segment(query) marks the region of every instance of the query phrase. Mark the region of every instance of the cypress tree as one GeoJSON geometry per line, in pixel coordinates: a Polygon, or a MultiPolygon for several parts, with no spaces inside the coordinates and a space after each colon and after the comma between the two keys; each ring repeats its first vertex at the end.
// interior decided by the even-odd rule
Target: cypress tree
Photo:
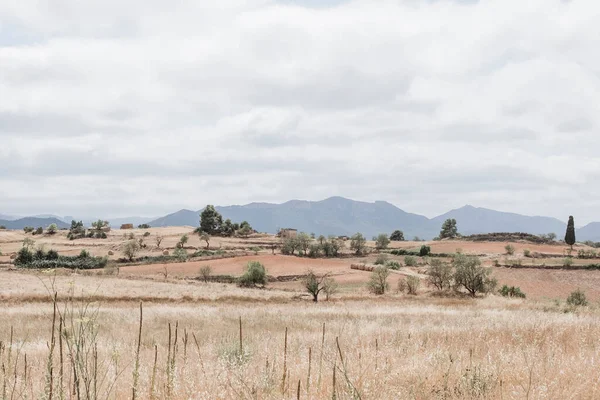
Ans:
{"type": "Polygon", "coordinates": [[[573,216],[570,216],[569,219],[566,232],[565,238],[565,242],[569,245],[570,245],[572,250],[572,248],[576,241],[574,220],[573,216]]]}

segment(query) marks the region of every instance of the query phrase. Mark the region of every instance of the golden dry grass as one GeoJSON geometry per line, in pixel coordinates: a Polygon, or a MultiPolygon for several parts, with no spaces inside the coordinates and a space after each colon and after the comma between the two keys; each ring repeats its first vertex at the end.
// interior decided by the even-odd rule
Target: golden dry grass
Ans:
{"type": "MultiPolygon", "coordinates": [[[[380,298],[362,295],[356,300],[342,297],[334,302],[312,302],[295,298],[295,292],[244,290],[228,285],[133,280],[108,277],[84,277],[68,275],[54,279],[60,305],[69,292],[79,294],[73,316],[75,325],[91,321],[97,330],[98,376],[106,377],[98,386],[99,398],[131,398],[138,320],[138,303],[133,298],[156,295],[145,302],[139,373],[139,398],[148,398],[156,345],[158,361],[155,383],[156,398],[232,399],[237,398],[267,399],[296,398],[300,380],[300,398],[331,399],[335,391],[337,398],[388,399],[472,398],[597,399],[600,374],[596,364],[599,356],[600,314],[593,308],[574,313],[564,313],[560,307],[494,297],[476,300],[391,296],[380,298]],[[178,340],[174,369],[167,369],[169,322],[174,343],[175,326],[178,322],[178,340]],[[78,305],[91,291],[96,293],[86,315],[81,315],[78,305]],[[239,317],[243,324],[243,356],[239,357],[239,317]],[[321,363],[322,324],[326,329],[321,363]],[[287,353],[284,357],[284,336],[288,328],[287,353]],[[173,377],[171,395],[167,396],[169,376],[173,377]],[[115,385],[108,397],[103,396],[114,379],[115,385]],[[309,378],[309,350],[312,357],[309,378]]],[[[9,394],[15,388],[14,398],[38,398],[44,393],[52,320],[52,306],[47,300],[40,302],[51,280],[31,274],[0,273],[2,292],[6,290],[6,282],[24,282],[8,295],[38,295],[37,302],[8,301],[0,311],[0,340],[6,344],[14,327],[12,365],[17,361],[16,387],[12,367],[8,370],[6,380],[9,394]],[[28,378],[24,381],[24,354],[27,358],[28,378]]],[[[64,365],[64,386],[71,388],[73,380],[68,359],[64,365]]],[[[54,353],[54,394],[58,389],[58,349],[54,353]]],[[[6,349],[2,357],[6,365],[6,349]]]]}

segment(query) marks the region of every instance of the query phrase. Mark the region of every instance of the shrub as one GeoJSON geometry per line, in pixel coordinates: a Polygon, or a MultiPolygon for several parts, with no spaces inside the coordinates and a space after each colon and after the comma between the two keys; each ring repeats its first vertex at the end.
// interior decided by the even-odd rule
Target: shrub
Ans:
{"type": "Polygon", "coordinates": [[[403,293],[406,291],[407,287],[407,283],[405,279],[403,278],[401,278],[398,280],[397,289],[399,293],[403,293]]]}
{"type": "Polygon", "coordinates": [[[48,234],[53,235],[58,231],[58,227],[57,224],[53,223],[48,226],[47,231],[48,234]]]}
{"type": "Polygon", "coordinates": [[[30,264],[34,259],[34,255],[31,250],[27,247],[22,247],[17,253],[17,255],[14,261],[15,265],[19,266],[24,265],[30,264]]]}
{"type": "Polygon", "coordinates": [[[177,258],[179,260],[177,261],[183,262],[187,260],[188,259],[188,255],[187,251],[183,248],[176,248],[173,253],[173,256],[177,258]]]}
{"type": "Polygon", "coordinates": [[[390,269],[394,270],[398,270],[402,267],[400,263],[394,260],[390,260],[384,265],[390,269]]]}
{"type": "Polygon", "coordinates": [[[390,242],[390,239],[389,239],[387,234],[380,234],[375,238],[374,239],[376,247],[377,250],[381,250],[387,248],[390,242]]]}
{"type": "Polygon", "coordinates": [[[497,284],[496,279],[490,278],[491,270],[487,268],[482,267],[479,258],[471,256],[467,256],[462,254],[457,254],[453,260],[453,265],[455,269],[454,279],[456,287],[464,287],[474,298],[477,293],[488,293],[494,290],[494,289],[497,284]]]}
{"type": "Polygon", "coordinates": [[[387,261],[387,255],[385,254],[379,254],[374,264],[377,265],[385,265],[387,261]]]}
{"type": "Polygon", "coordinates": [[[212,273],[212,268],[208,265],[204,265],[206,266],[202,266],[199,271],[200,276],[205,283],[208,282],[212,273]]]}
{"type": "Polygon", "coordinates": [[[567,304],[571,306],[587,306],[588,303],[586,298],[585,293],[578,289],[578,290],[575,291],[571,293],[567,299],[567,304]]]}
{"type": "Polygon", "coordinates": [[[25,233],[30,233],[34,231],[34,228],[32,227],[24,227],[23,230],[25,233]]]}
{"type": "Polygon", "coordinates": [[[521,291],[520,287],[511,286],[511,287],[504,285],[503,286],[499,291],[500,294],[505,297],[518,298],[526,298],[526,294],[521,291]]]}
{"type": "Polygon", "coordinates": [[[389,275],[389,271],[387,267],[379,266],[373,270],[370,279],[368,283],[368,288],[371,293],[378,295],[383,295],[388,290],[389,286],[387,279],[389,275]]]}
{"type": "Polygon", "coordinates": [[[566,257],[563,261],[563,266],[567,268],[572,267],[574,263],[573,259],[570,257],[566,257]]]}
{"type": "Polygon", "coordinates": [[[511,245],[509,244],[505,246],[505,248],[506,254],[510,255],[514,255],[515,251],[515,248],[511,245]]]}
{"type": "Polygon", "coordinates": [[[405,256],[404,261],[405,265],[411,267],[417,266],[418,262],[417,258],[413,256],[407,255],[409,256],[405,256]]]}
{"type": "Polygon", "coordinates": [[[238,281],[238,285],[242,287],[254,287],[258,285],[262,285],[263,286],[267,284],[267,275],[264,265],[257,261],[250,261],[247,265],[247,269],[245,273],[240,277],[238,281]]]}
{"type": "Polygon", "coordinates": [[[330,297],[338,292],[339,286],[337,282],[332,278],[330,277],[326,277],[323,282],[323,290],[325,293],[326,297],[326,301],[329,301],[330,297]]]}
{"type": "Polygon", "coordinates": [[[432,285],[439,290],[450,289],[452,282],[452,267],[438,259],[433,259],[429,268],[427,272],[428,276],[428,282],[432,285]]]}
{"type": "Polygon", "coordinates": [[[69,240],[73,240],[85,237],[85,235],[86,231],[82,221],[76,222],[78,221],[72,220],[70,229],[68,234],[67,237],[69,240]]]}
{"type": "Polygon", "coordinates": [[[42,227],[39,227],[35,230],[34,235],[39,235],[43,234],[44,231],[42,227]]]}
{"type": "Polygon", "coordinates": [[[38,248],[35,252],[33,256],[34,258],[34,260],[41,260],[45,259],[46,255],[45,251],[41,248],[38,248]]]}
{"type": "Polygon", "coordinates": [[[523,252],[524,257],[531,257],[531,253],[530,250],[526,249],[524,249],[523,252]]]}
{"type": "Polygon", "coordinates": [[[142,235],[145,237],[147,237],[151,235],[149,231],[148,233],[147,231],[142,235]]]}
{"type": "Polygon", "coordinates": [[[422,245],[420,249],[419,254],[422,258],[423,257],[430,255],[431,251],[431,250],[430,246],[422,245]]]}
{"type": "Polygon", "coordinates": [[[408,294],[413,295],[417,295],[418,290],[420,285],[420,278],[419,278],[415,276],[408,276],[406,280],[408,294]]]}
{"type": "Polygon", "coordinates": [[[87,250],[83,249],[82,251],[81,249],[79,256],[77,257],[82,258],[88,258],[90,257],[90,253],[87,250]]]}

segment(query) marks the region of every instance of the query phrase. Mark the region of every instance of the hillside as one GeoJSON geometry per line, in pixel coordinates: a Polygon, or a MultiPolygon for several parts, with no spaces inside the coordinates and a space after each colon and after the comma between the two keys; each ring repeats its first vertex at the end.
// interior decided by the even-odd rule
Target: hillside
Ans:
{"type": "Polygon", "coordinates": [[[524,232],[532,234],[540,234],[555,233],[559,238],[564,232],[567,224],[554,218],[533,216],[526,216],[518,214],[505,212],[501,212],[484,208],[479,208],[468,205],[461,208],[453,210],[432,219],[431,222],[434,226],[441,226],[446,219],[451,218],[456,218],[460,234],[469,235],[481,233],[500,232],[524,232]]]}
{"type": "Polygon", "coordinates": [[[577,241],[583,241],[590,240],[596,242],[600,242],[600,222],[593,222],[577,230],[576,231],[577,241]]]}
{"type": "Polygon", "coordinates": [[[65,228],[69,228],[71,225],[66,223],[61,220],[54,218],[44,218],[30,217],[27,217],[14,220],[0,220],[0,225],[4,226],[8,229],[22,229],[25,227],[35,227],[33,228],[41,227],[46,228],[50,225],[54,223],[59,227],[59,229],[65,228]]]}

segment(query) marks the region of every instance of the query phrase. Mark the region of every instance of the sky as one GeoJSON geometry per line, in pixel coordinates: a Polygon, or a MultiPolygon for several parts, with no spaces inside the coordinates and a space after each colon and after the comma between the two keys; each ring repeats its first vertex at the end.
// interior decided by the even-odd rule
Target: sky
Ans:
{"type": "Polygon", "coordinates": [[[0,213],[14,215],[53,214],[84,216],[160,216],[182,208],[199,209],[208,204],[224,205],[286,201],[292,199],[318,200],[337,195],[364,201],[385,200],[407,211],[432,217],[465,204],[532,215],[548,215],[564,220],[572,214],[580,224],[600,219],[600,3],[596,0],[324,0],[218,0],[127,0],[3,0],[0,4],[0,213]]]}

